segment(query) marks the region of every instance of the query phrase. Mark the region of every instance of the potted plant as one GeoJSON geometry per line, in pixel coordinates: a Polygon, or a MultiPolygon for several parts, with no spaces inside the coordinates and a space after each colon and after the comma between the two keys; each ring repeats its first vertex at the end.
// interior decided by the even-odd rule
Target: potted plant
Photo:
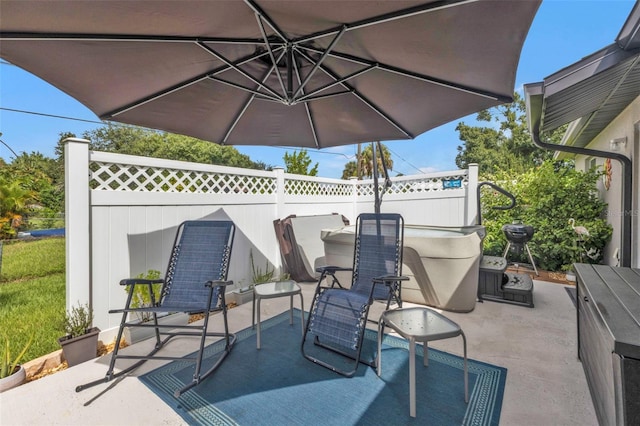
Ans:
{"type": "Polygon", "coordinates": [[[253,300],[253,287],[259,284],[273,281],[275,270],[270,267],[268,260],[266,262],[265,269],[263,270],[259,267],[255,266],[254,258],[251,249],[249,257],[252,274],[252,283],[248,286],[244,286],[234,291],[233,292],[234,302],[239,305],[253,300]]]}
{"type": "MultiPolygon", "coordinates": [[[[130,307],[135,308],[148,307],[152,306],[152,300],[156,302],[160,299],[160,294],[162,287],[162,283],[151,284],[151,289],[146,285],[133,285],[133,293],[130,307]]],[[[140,274],[135,277],[136,278],[148,280],[156,280],[160,278],[160,271],[156,270],[148,270],[146,274],[140,274]]],[[[147,322],[152,318],[152,314],[149,312],[135,312],[135,315],[140,322],[147,322]]],[[[123,288],[128,295],[131,286],[129,284],[123,288]]]]}
{"type": "Polygon", "coordinates": [[[93,313],[88,304],[84,305],[79,305],[66,312],[64,323],[64,327],[67,334],[57,340],[62,348],[64,356],[70,368],[73,366],[97,357],[98,337],[100,330],[96,327],[92,327],[93,317],[93,313]]]}
{"type": "MultiPolygon", "coordinates": [[[[162,283],[153,283],[150,290],[149,285],[134,285],[132,299],[130,307],[134,308],[149,307],[160,300],[162,287],[162,283]]],[[[154,335],[155,329],[150,327],[137,327],[134,326],[125,328],[125,340],[131,344],[144,340],[154,335]]],[[[158,321],[159,324],[164,324],[187,325],[190,316],[186,313],[174,313],[159,316],[158,321]]],[[[160,278],[161,272],[157,270],[148,270],[146,274],[142,273],[136,276],[136,278],[148,280],[156,280],[160,278]]],[[[153,317],[152,313],[148,312],[134,312],[135,316],[139,323],[150,322],[153,317]]],[[[128,293],[130,290],[130,286],[125,286],[124,290],[128,293]]]]}
{"type": "Polygon", "coordinates": [[[0,348],[0,392],[7,390],[20,385],[26,381],[26,372],[23,366],[19,363],[33,341],[34,336],[33,334],[20,353],[14,358],[12,358],[10,350],[10,343],[8,337],[4,335],[4,342],[0,348]]]}

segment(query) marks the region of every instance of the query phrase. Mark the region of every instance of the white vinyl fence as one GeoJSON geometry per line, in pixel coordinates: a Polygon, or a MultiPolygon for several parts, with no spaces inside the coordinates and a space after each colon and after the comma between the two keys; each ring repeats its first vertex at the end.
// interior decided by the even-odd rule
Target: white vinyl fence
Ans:
{"type": "MultiPolygon", "coordinates": [[[[231,219],[237,228],[229,275],[239,288],[250,283],[249,251],[253,253],[256,265],[264,268],[266,261],[279,272],[281,265],[280,253],[272,221],[294,214],[298,216],[339,213],[354,223],[358,213],[374,211],[373,181],[331,179],[287,174],[281,169],[262,171],[88,151],[88,140],[68,139],[65,146],[67,273],[67,309],[79,303],[91,303],[95,316],[94,324],[104,331],[117,326],[119,318],[107,310],[124,306],[125,293],[119,284],[120,279],[133,277],[153,269],[164,272],[177,227],[183,220],[202,219],[231,219]]],[[[391,187],[385,191],[381,211],[402,213],[406,224],[457,226],[474,224],[476,217],[477,166],[471,166],[469,170],[416,175],[393,178],[391,187]]]]}

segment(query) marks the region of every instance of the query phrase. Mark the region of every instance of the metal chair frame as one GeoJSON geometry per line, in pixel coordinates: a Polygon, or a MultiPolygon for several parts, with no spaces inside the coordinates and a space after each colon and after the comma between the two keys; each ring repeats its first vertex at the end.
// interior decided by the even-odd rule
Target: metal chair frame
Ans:
{"type": "Polygon", "coordinates": [[[174,395],[176,398],[208,377],[219,367],[231,350],[236,340],[236,336],[229,332],[225,294],[226,287],[234,283],[226,279],[235,231],[235,225],[230,221],[185,221],[178,228],[165,279],[152,280],[135,278],[120,281],[121,286],[130,286],[124,309],[112,309],[108,313],[121,313],[122,317],[108,370],[104,378],[76,387],[76,392],[104,383],[123,376],[136,369],[148,360],[178,360],[195,362],[195,369],[192,381],[176,391],[174,395]],[[217,272],[207,280],[188,280],[189,268],[197,265],[180,265],[180,252],[187,249],[189,241],[184,242],[185,236],[196,239],[198,253],[215,247],[218,258],[204,260],[201,264],[203,268],[210,267],[217,272]],[[155,347],[145,355],[120,354],[120,347],[125,327],[155,328],[155,347]],[[196,336],[200,338],[198,350],[190,357],[156,355],[170,339],[177,336],[196,336]],[[175,325],[158,323],[158,314],[168,312],[205,313],[202,325],[175,325]],[[201,372],[206,337],[222,337],[225,342],[225,348],[216,362],[205,373],[201,372]],[[151,298],[151,306],[135,308],[131,307],[135,285],[148,285],[151,298]],[[208,332],[209,314],[220,311],[223,316],[224,332],[208,332]],[[126,320],[130,313],[148,313],[152,315],[153,320],[150,324],[126,320]],[[117,359],[131,359],[139,361],[119,372],[114,372],[117,359]],[[152,290],[152,284],[163,283],[160,299],[157,303],[152,290]],[[204,228],[208,228],[214,235],[222,237],[220,241],[214,241],[204,228]],[[189,286],[194,287],[194,293],[189,293],[189,286]],[[190,296],[196,296],[191,300],[186,300],[190,296]]]}
{"type": "Polygon", "coordinates": [[[366,325],[370,307],[375,300],[385,300],[387,310],[394,298],[401,307],[401,282],[409,279],[402,276],[403,220],[399,214],[370,214],[366,213],[359,216],[356,222],[356,234],[353,263],[353,268],[330,266],[317,269],[321,274],[316,289],[305,328],[301,348],[302,355],[307,359],[346,377],[352,377],[356,372],[360,361],[375,368],[375,361],[369,362],[361,360],[361,355],[366,325]],[[314,332],[314,321],[323,316],[318,310],[326,309],[326,306],[351,312],[357,304],[361,304],[361,310],[358,324],[354,324],[354,331],[357,336],[355,349],[345,346],[341,348],[338,342],[327,343],[314,332]],[[385,265],[368,265],[373,271],[361,271],[362,265],[370,254],[363,251],[362,241],[363,223],[368,224],[372,221],[377,225],[377,235],[365,235],[365,237],[372,236],[383,238],[381,234],[382,226],[388,227],[390,223],[395,223],[394,259],[385,259],[385,265]],[[354,360],[353,368],[348,370],[340,368],[310,354],[304,349],[308,334],[314,334],[313,344],[354,360]],[[352,284],[349,289],[343,288],[334,274],[339,271],[353,271],[352,284]],[[363,279],[360,275],[369,276],[381,271],[381,275],[363,279]],[[393,261],[393,271],[388,270],[387,261],[393,261]],[[329,301],[332,296],[340,299],[337,304],[329,301]],[[330,285],[323,285],[325,278],[332,281],[330,285]],[[384,290],[376,291],[380,286],[384,286],[384,290]],[[345,300],[344,306],[339,306],[340,302],[345,300]],[[325,308],[319,308],[318,304],[324,304],[325,308]]]}

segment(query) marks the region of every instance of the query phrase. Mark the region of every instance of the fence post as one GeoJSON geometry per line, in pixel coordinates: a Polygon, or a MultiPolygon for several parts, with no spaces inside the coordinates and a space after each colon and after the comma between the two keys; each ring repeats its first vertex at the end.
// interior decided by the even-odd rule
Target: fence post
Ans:
{"type": "Polygon", "coordinates": [[[282,217],[282,212],[284,211],[285,197],[285,180],[284,176],[285,170],[283,167],[274,167],[273,170],[275,172],[276,182],[276,218],[279,219],[282,217]]]}
{"type": "Polygon", "coordinates": [[[358,186],[360,182],[357,177],[352,176],[348,178],[351,185],[352,191],[352,211],[350,221],[351,219],[351,223],[355,223],[356,218],[358,214],[358,186]]]}
{"type": "Polygon", "coordinates": [[[468,164],[468,176],[467,195],[466,200],[467,204],[466,209],[466,225],[473,225],[477,223],[477,218],[479,213],[477,210],[477,189],[479,177],[478,164],[474,163],[468,164]]]}
{"type": "Polygon", "coordinates": [[[88,304],[92,309],[90,265],[91,260],[90,233],[89,145],[89,141],[84,139],[68,138],[63,141],[64,145],[65,199],[66,269],[66,309],[70,310],[72,306],[79,304],[88,304]]]}

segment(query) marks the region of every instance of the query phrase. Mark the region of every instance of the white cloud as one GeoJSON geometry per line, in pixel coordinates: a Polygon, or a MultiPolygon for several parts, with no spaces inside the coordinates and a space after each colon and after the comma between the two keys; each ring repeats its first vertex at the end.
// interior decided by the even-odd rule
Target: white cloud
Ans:
{"type": "Polygon", "coordinates": [[[419,168],[421,172],[426,174],[433,173],[440,171],[440,169],[436,167],[430,166],[426,167],[421,167],[419,168]]]}

